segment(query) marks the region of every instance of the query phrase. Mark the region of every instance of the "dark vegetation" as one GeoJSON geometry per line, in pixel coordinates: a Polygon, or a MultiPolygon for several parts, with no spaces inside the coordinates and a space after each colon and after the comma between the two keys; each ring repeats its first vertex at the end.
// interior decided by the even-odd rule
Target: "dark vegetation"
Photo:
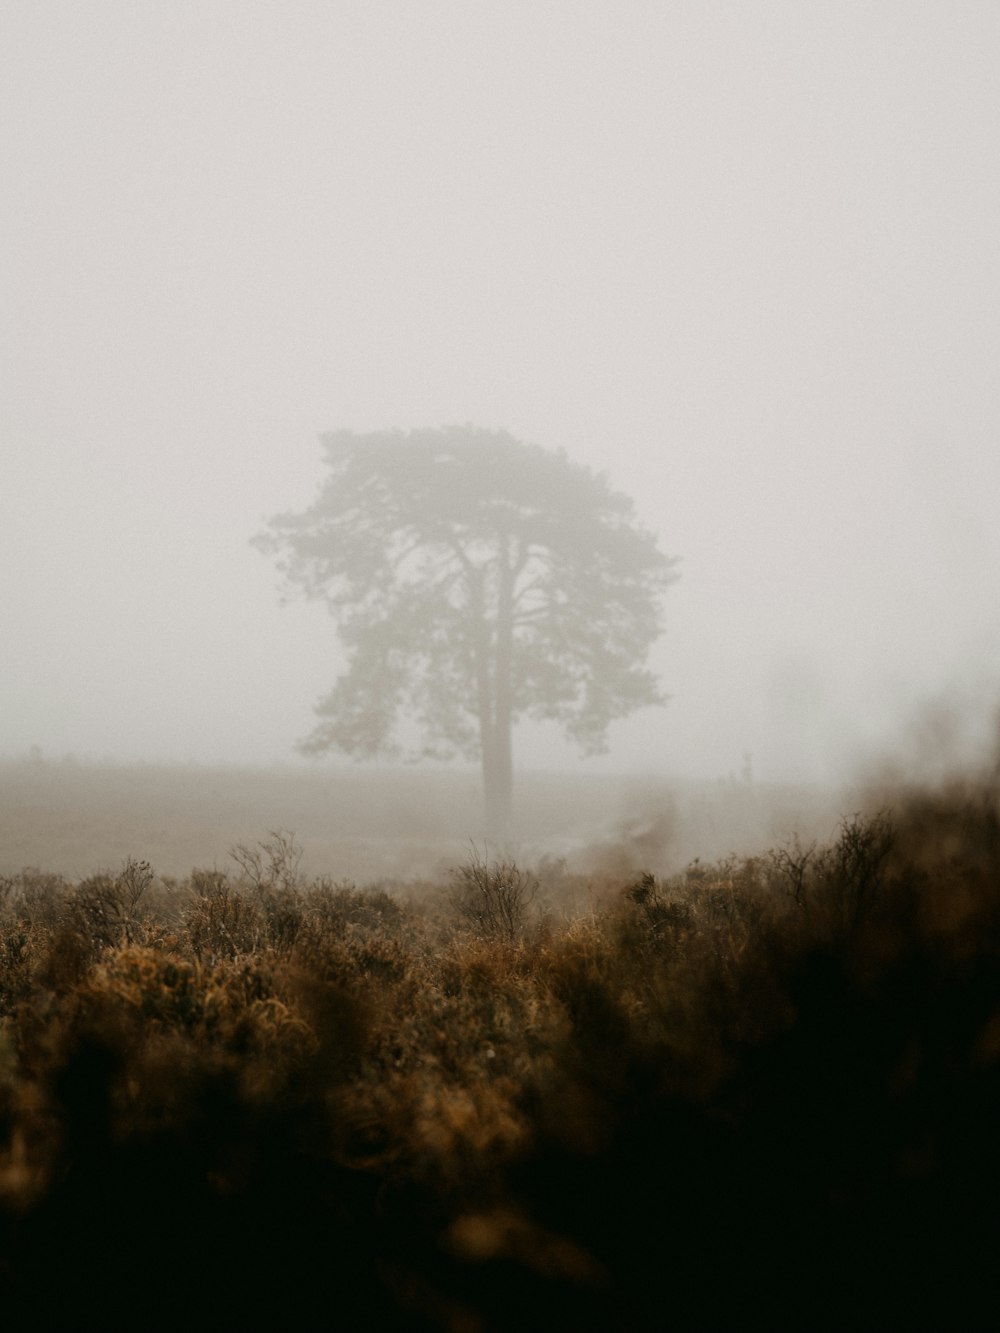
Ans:
{"type": "Polygon", "coordinates": [[[6,1327],[513,1330],[709,1328],[993,1328],[997,1311],[1000,1174],[1000,817],[995,782],[906,794],[842,821],[826,843],[786,841],[765,855],[692,864],[678,875],[579,873],[552,856],[522,867],[477,848],[438,881],[363,888],[303,872],[297,840],[282,830],[236,847],[226,865],[169,879],[136,858],[76,882],[32,869],[0,878],[0,1278],[6,1327]]]}

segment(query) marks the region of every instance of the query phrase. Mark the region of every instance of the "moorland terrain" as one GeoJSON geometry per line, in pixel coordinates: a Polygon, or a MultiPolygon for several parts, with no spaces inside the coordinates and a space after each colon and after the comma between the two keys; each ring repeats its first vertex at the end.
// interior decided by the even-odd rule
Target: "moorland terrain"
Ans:
{"type": "Polygon", "coordinates": [[[530,779],[521,784],[522,843],[499,852],[475,842],[476,785],[467,775],[245,774],[220,770],[124,770],[26,762],[3,766],[0,895],[0,1259],[6,1328],[316,1328],[478,1331],[766,1327],[778,1329],[994,1327],[997,1311],[1000,1171],[1000,805],[995,771],[862,797],[830,818],[827,793],[766,792],[744,783],[666,788],[530,779]]]}
{"type": "MultiPolygon", "coordinates": [[[[295,831],[308,872],[364,882],[437,876],[468,854],[470,841],[480,842],[483,816],[479,770],[424,767],[383,768],[361,765],[254,768],[78,762],[71,759],[0,761],[0,873],[13,873],[31,865],[76,878],[120,865],[126,856],[142,856],[161,874],[181,876],[195,866],[226,867],[234,844],[253,842],[275,828],[295,831]]],[[[654,775],[608,776],[579,772],[518,774],[515,799],[516,854],[535,861],[544,856],[565,858],[577,869],[647,869],[660,874],[682,869],[691,861],[759,850],[792,836],[825,838],[863,798],[861,792],[750,783],[733,778],[708,782],[680,781],[654,775]]]]}

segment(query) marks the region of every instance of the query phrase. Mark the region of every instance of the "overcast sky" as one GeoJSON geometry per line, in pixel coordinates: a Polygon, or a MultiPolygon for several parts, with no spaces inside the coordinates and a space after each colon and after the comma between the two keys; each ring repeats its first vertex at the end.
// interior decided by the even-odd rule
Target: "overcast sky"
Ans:
{"type": "MultiPolygon", "coordinates": [[[[0,753],[263,763],[288,758],[341,664],[333,623],[319,604],[278,605],[274,568],[247,543],[269,514],[307,505],[321,479],[319,432],[476,422],[555,449],[606,473],[682,563],[653,662],[673,700],[614,728],[612,754],[590,766],[713,776],[739,771],[749,751],[757,776],[823,779],[894,737],[922,698],[992,698],[1000,661],[1000,259],[1000,7],[991,0],[571,0],[279,0],[46,0],[5,0],[0,13],[0,559],[0,753]]],[[[552,732],[518,734],[522,767],[576,763],[552,732]]]]}

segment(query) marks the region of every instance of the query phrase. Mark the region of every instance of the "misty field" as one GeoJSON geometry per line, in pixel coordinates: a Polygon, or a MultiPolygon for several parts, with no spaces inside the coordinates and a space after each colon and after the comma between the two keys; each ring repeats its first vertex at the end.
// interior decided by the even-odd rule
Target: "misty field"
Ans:
{"type": "MultiPolygon", "coordinates": [[[[257,839],[276,827],[294,830],[304,851],[304,871],[365,882],[436,877],[466,855],[470,841],[481,837],[483,817],[480,777],[476,769],[346,767],[249,769],[234,767],[90,764],[66,761],[0,761],[0,874],[36,865],[74,879],[117,866],[129,855],[148,859],[159,873],[181,878],[194,866],[228,866],[233,845],[257,839]]],[[[749,784],[736,778],[713,782],[672,781],[662,777],[527,773],[517,775],[518,856],[565,858],[578,870],[681,870],[691,861],[759,849],[793,835],[823,838],[834,828],[842,810],[857,808],[858,793],[749,784]]]]}
{"type": "Polygon", "coordinates": [[[715,789],[529,778],[521,788],[524,847],[500,856],[474,842],[477,787],[462,775],[268,774],[5,765],[0,922],[0,1274],[7,1327],[502,1330],[995,1327],[1000,1173],[1000,815],[995,778],[889,792],[830,816],[826,797],[721,783],[715,789]]]}

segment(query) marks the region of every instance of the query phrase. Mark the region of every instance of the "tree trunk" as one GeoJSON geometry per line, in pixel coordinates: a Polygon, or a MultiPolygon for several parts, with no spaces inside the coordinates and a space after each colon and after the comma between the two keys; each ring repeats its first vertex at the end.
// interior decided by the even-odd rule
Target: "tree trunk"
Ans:
{"type": "Polygon", "coordinates": [[[505,754],[502,738],[494,736],[492,745],[483,751],[482,766],[485,803],[485,830],[487,839],[491,842],[502,845],[509,840],[512,827],[512,772],[509,743],[505,754]]]}
{"type": "Polygon", "coordinates": [[[493,841],[503,843],[512,835],[512,795],[513,789],[512,726],[513,595],[515,574],[510,565],[509,542],[505,534],[501,542],[496,630],[492,676],[491,744],[483,749],[483,772],[487,835],[493,841]]]}
{"type": "Polygon", "coordinates": [[[485,835],[490,842],[502,844],[510,838],[512,830],[512,711],[513,589],[515,574],[509,563],[509,539],[503,533],[498,543],[497,598],[495,609],[487,606],[485,570],[468,570],[470,607],[477,626],[474,647],[485,816],[485,835]]]}

